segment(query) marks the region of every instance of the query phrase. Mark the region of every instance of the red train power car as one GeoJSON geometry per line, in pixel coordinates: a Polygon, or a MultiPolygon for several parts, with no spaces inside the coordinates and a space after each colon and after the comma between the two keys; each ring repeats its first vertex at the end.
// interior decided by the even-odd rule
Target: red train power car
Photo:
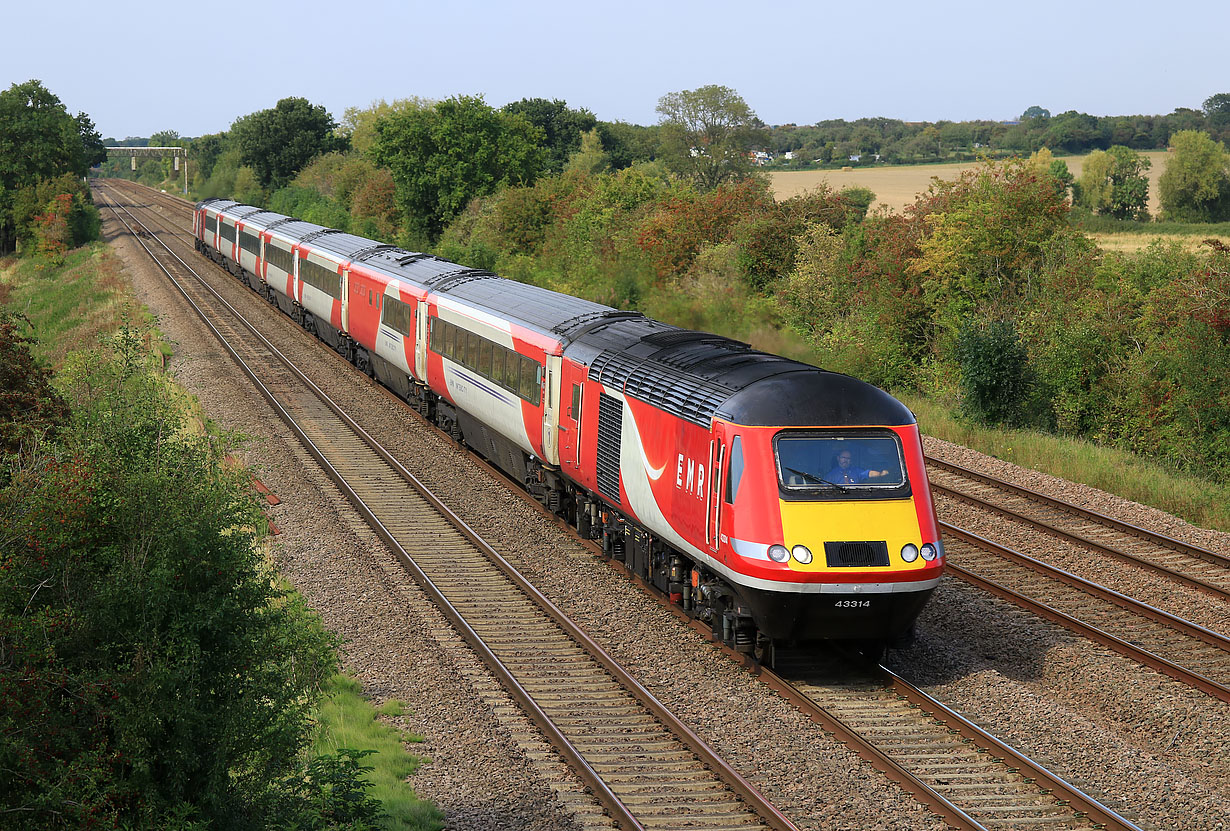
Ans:
{"type": "Polygon", "coordinates": [[[234,202],[212,198],[197,205],[193,227],[198,247],[368,374],[526,486],[539,500],[694,615],[710,623],[715,634],[745,651],[774,640],[843,639],[885,645],[907,634],[940,578],[944,559],[916,421],[907,408],[887,393],[853,378],[762,352],[726,338],[673,327],[651,319],[234,202]]]}

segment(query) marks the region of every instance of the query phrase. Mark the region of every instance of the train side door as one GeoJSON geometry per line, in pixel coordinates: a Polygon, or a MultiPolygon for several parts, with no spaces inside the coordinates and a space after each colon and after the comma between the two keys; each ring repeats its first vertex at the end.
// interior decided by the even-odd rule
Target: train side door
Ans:
{"type": "Polygon", "coordinates": [[[559,431],[559,452],[561,469],[576,472],[580,467],[583,391],[587,373],[587,367],[567,361],[564,365],[564,369],[561,387],[562,400],[560,404],[559,431]]]}
{"type": "Polygon", "coordinates": [[[722,489],[726,448],[724,439],[716,433],[710,443],[709,490],[706,506],[706,543],[709,551],[716,554],[720,546],[720,517],[722,501],[722,489]]]}
{"type": "Polygon", "coordinates": [[[425,298],[417,304],[417,312],[415,316],[416,324],[415,361],[414,376],[426,384],[427,377],[428,304],[425,298]]]}
{"type": "Polygon", "coordinates": [[[564,408],[560,406],[562,358],[548,353],[544,357],[545,375],[543,389],[543,421],[542,438],[543,460],[549,464],[560,465],[558,420],[560,411],[564,408]]]}

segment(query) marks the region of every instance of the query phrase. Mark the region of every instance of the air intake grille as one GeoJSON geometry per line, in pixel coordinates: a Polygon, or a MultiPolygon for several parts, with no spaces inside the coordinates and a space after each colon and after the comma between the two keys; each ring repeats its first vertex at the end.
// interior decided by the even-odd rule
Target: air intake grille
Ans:
{"type": "Polygon", "coordinates": [[[887,545],[884,541],[852,541],[848,542],[825,542],[826,563],[830,568],[850,567],[872,567],[889,565],[887,545]]]}
{"type": "Polygon", "coordinates": [[[599,491],[614,502],[619,504],[619,479],[622,427],[622,401],[602,392],[599,397],[599,415],[597,445],[597,483],[599,491]]]}

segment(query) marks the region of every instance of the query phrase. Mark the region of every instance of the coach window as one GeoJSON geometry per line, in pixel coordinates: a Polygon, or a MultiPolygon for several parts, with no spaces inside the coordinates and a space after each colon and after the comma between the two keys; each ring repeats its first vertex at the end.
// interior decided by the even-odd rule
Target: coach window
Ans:
{"type": "Polygon", "coordinates": [[[480,340],[478,367],[477,365],[476,370],[482,375],[489,378],[493,377],[493,344],[485,339],[480,340]]]}

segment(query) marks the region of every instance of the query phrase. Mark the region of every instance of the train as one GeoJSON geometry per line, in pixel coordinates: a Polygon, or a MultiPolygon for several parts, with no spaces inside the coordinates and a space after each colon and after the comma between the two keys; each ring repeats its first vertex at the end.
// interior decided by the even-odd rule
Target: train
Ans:
{"type": "Polygon", "coordinates": [[[906,642],[943,572],[945,559],[917,422],[908,408],[886,392],[857,379],[761,351],[729,338],[669,325],[634,311],[621,310],[226,199],[212,197],[195,204],[193,227],[196,247],[365,373],[390,389],[427,419],[523,485],[540,503],[676,604],[736,650],[753,654],[782,642],[851,641],[879,649],[906,642]]]}

